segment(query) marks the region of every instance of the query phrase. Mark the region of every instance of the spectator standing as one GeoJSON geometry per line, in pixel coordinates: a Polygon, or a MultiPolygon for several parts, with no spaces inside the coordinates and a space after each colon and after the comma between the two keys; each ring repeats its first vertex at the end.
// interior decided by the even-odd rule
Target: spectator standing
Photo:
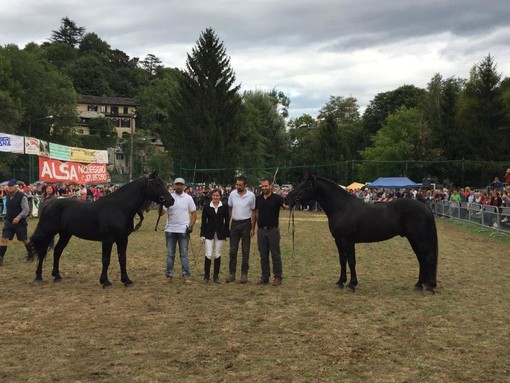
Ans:
{"type": "Polygon", "coordinates": [[[239,176],[236,180],[236,189],[231,192],[228,200],[229,214],[232,219],[231,227],[229,257],[229,275],[226,282],[231,283],[235,281],[237,262],[237,254],[239,246],[239,242],[242,241],[242,245],[241,284],[248,283],[249,257],[251,236],[254,236],[255,220],[255,194],[247,189],[247,179],[243,176],[239,176]]]}
{"type": "Polygon", "coordinates": [[[458,191],[459,190],[453,190],[449,198],[450,210],[450,216],[454,218],[460,218],[459,214],[459,210],[461,199],[460,195],[458,191]]]}
{"type": "Polygon", "coordinates": [[[258,226],[257,234],[258,248],[260,256],[262,274],[259,283],[264,285],[269,283],[270,273],[270,267],[269,254],[271,254],[274,275],[273,286],[281,285],[282,279],[282,266],[280,246],[279,215],[280,210],[284,205],[284,199],[282,196],[272,192],[272,182],[267,178],[261,180],[261,187],[262,193],[256,197],[255,221],[258,226]]]}
{"type": "Polygon", "coordinates": [[[27,197],[23,192],[19,190],[17,181],[15,179],[11,179],[8,183],[7,188],[8,193],[5,195],[7,212],[2,232],[2,237],[0,241],[0,266],[2,265],[9,241],[13,239],[15,234],[19,241],[23,242],[27,250],[27,261],[32,258],[30,246],[30,242],[28,238],[27,230],[28,224],[26,219],[30,211],[27,197]]]}
{"type": "Polygon", "coordinates": [[[500,181],[499,177],[495,177],[493,181],[490,185],[491,190],[502,190],[504,187],[503,183],[500,181]]]}
{"type": "Polygon", "coordinates": [[[197,216],[195,203],[190,195],[184,192],[185,182],[183,178],[176,178],[174,182],[174,190],[171,194],[175,201],[173,205],[168,208],[163,207],[162,212],[168,211],[168,217],[165,229],[165,233],[167,252],[166,284],[172,283],[174,274],[173,270],[177,244],[179,247],[179,252],[182,268],[182,274],[184,283],[191,283],[191,275],[189,267],[189,259],[188,254],[190,235],[192,232],[197,216]]]}
{"type": "MultiPolygon", "coordinates": [[[[502,200],[500,196],[500,192],[497,190],[492,190],[491,193],[491,197],[488,204],[497,208],[499,212],[501,212],[502,200]]],[[[498,217],[494,214],[490,214],[489,218],[493,226],[493,227],[498,228],[499,224],[496,219],[498,217]]]]}
{"type": "Polygon", "coordinates": [[[208,283],[210,278],[211,259],[214,251],[214,268],[213,281],[220,284],[219,276],[221,261],[221,251],[225,241],[229,234],[229,207],[221,202],[221,193],[219,189],[214,189],[211,193],[211,202],[203,206],[200,236],[204,240],[205,244],[204,275],[203,283],[208,283]]]}
{"type": "Polygon", "coordinates": [[[510,184],[510,168],[507,168],[505,174],[505,180],[506,186],[509,186],[510,184]]]}

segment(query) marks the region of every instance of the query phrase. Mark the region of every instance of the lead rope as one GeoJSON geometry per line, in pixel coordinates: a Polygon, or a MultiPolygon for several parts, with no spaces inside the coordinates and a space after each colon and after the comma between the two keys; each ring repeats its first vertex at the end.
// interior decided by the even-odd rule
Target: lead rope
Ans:
{"type": "Polygon", "coordinates": [[[294,257],[295,253],[295,230],[294,213],[295,207],[292,207],[290,211],[289,219],[288,230],[292,235],[292,257],[294,257]],[[292,227],[292,231],[291,232],[291,227],[292,227]]]}
{"type": "Polygon", "coordinates": [[[188,233],[188,246],[190,250],[191,248],[191,254],[193,258],[195,267],[197,272],[198,272],[199,268],[198,267],[196,257],[194,250],[194,248],[191,239],[191,233],[188,233]]]}

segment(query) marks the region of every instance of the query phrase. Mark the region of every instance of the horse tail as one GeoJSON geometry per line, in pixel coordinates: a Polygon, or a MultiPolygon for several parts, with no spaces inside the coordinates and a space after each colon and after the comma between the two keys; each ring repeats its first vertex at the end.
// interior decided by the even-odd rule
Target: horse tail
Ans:
{"type": "Polygon", "coordinates": [[[437,229],[434,215],[431,214],[429,229],[429,233],[430,239],[432,245],[430,257],[429,270],[428,269],[429,281],[430,287],[434,288],[437,284],[437,279],[436,281],[437,276],[438,262],[438,240],[437,229]]]}
{"type": "Polygon", "coordinates": [[[49,237],[40,231],[39,227],[40,225],[39,223],[35,230],[30,239],[30,245],[31,249],[30,253],[31,257],[30,260],[33,260],[34,256],[37,254],[39,260],[41,263],[44,259],[47,253],[49,245],[53,236],[49,237]]]}
{"type": "Polygon", "coordinates": [[[60,221],[56,218],[52,212],[54,212],[57,206],[56,201],[51,201],[51,203],[44,206],[39,217],[39,221],[30,239],[31,255],[31,260],[37,254],[39,261],[42,262],[47,254],[49,246],[53,242],[56,232],[51,233],[49,232],[50,228],[60,227],[60,221]]]}

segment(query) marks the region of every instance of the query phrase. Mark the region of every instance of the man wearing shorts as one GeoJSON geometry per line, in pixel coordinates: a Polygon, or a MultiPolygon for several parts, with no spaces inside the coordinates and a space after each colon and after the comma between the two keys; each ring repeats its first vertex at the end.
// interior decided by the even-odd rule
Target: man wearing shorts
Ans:
{"type": "Polygon", "coordinates": [[[18,185],[17,180],[13,179],[8,182],[6,201],[6,205],[7,211],[2,232],[2,237],[0,241],[0,266],[2,266],[5,253],[10,240],[12,240],[16,234],[18,240],[24,243],[28,253],[27,260],[31,259],[31,249],[30,249],[27,231],[28,224],[26,218],[29,213],[29,207],[28,200],[25,194],[18,189],[18,185]]]}

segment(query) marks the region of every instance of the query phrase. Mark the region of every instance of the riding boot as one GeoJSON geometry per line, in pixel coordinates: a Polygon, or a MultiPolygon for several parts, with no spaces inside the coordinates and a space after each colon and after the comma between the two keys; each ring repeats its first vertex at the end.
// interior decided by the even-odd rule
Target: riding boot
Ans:
{"type": "Polygon", "coordinates": [[[205,257],[204,264],[204,276],[203,283],[209,283],[210,275],[211,259],[205,257]]]}
{"type": "Polygon", "coordinates": [[[219,275],[221,262],[221,257],[219,257],[214,259],[214,270],[213,279],[214,283],[221,283],[219,279],[219,275]]]}

